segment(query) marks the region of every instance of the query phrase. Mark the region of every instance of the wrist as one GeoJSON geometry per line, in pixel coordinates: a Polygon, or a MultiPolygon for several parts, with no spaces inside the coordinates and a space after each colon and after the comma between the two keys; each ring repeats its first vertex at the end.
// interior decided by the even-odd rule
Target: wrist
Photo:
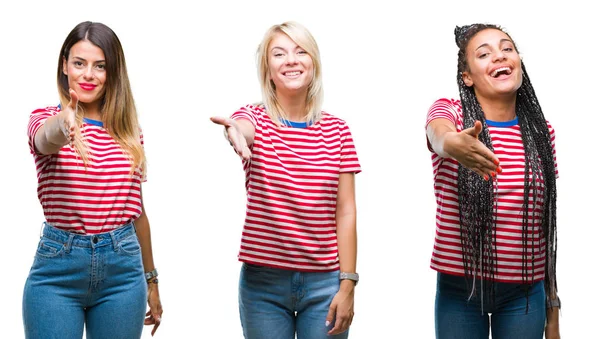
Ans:
{"type": "Polygon", "coordinates": [[[340,286],[339,290],[342,291],[353,291],[355,288],[356,284],[354,281],[348,280],[341,280],[340,282],[340,286]]]}

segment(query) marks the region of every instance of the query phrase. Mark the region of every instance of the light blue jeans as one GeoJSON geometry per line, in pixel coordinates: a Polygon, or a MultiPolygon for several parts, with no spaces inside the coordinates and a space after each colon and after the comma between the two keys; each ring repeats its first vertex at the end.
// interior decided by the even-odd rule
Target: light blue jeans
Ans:
{"type": "Polygon", "coordinates": [[[133,339],[141,337],[146,307],[147,286],[145,281],[140,246],[133,224],[128,224],[113,231],[96,235],[80,235],[66,232],[45,224],[32,267],[25,285],[23,299],[23,320],[26,339],[82,339],[84,324],[86,328],[86,337],[90,339],[133,339]]]}
{"type": "Polygon", "coordinates": [[[327,333],[335,324],[325,325],[326,319],[331,301],[340,288],[339,271],[329,272],[300,272],[253,265],[243,263],[241,270],[239,288],[239,305],[240,317],[245,339],[294,339],[297,332],[297,339],[346,339],[349,331],[329,337],[327,333]]]}
{"type": "Polygon", "coordinates": [[[435,330],[437,339],[489,339],[490,325],[493,339],[542,339],[544,333],[546,313],[545,294],[543,280],[530,285],[525,285],[517,283],[494,283],[495,300],[493,304],[484,297],[483,314],[480,296],[475,296],[467,302],[468,293],[464,277],[438,273],[437,290],[435,305],[435,330]],[[529,304],[527,310],[527,289],[529,289],[529,304]]]}

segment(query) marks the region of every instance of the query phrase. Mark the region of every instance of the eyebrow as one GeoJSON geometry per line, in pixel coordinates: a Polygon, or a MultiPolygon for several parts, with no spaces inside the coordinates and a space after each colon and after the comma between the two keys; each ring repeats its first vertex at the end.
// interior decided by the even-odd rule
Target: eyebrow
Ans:
{"type": "MultiPolygon", "coordinates": [[[[500,40],[500,43],[507,42],[511,42],[509,43],[514,44],[512,40],[504,38],[500,40]]],[[[485,43],[476,48],[476,51],[481,48],[484,47],[489,47],[489,44],[487,43],[485,43]]]]}
{"type": "MultiPolygon", "coordinates": [[[[77,56],[73,56],[74,59],[77,59],[81,61],[88,61],[85,59],[77,56]]],[[[106,61],[104,60],[97,60],[99,61],[95,61],[95,63],[102,63],[106,61]]]]}
{"type": "MultiPolygon", "coordinates": [[[[279,46],[275,46],[271,48],[271,52],[277,49],[284,51],[285,51],[285,48],[279,46]]],[[[294,48],[294,50],[299,49],[305,50],[303,48],[298,45],[297,45],[294,48]]]]}

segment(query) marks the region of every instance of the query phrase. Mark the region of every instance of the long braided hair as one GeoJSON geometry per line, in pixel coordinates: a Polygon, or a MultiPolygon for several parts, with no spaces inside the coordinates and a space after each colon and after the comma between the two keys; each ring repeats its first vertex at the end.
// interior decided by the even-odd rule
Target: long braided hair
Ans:
{"type": "MultiPolygon", "coordinates": [[[[522,83],[516,94],[516,113],[519,124],[525,154],[523,203],[522,210],[522,283],[526,285],[533,283],[536,248],[539,252],[545,252],[545,288],[547,295],[554,295],[557,289],[556,278],[556,183],[555,168],[551,138],[547,123],[523,63],[521,63],[522,71],[522,83]],[[546,243],[535,241],[536,221],[541,222],[539,233],[546,243]]],[[[480,293],[494,300],[492,282],[497,270],[497,260],[495,244],[496,206],[497,184],[492,180],[487,181],[471,170],[459,165],[458,176],[458,193],[461,241],[465,274],[468,288],[472,297],[477,289],[475,277],[480,277],[480,293]]],[[[455,28],[455,41],[459,48],[457,80],[462,107],[464,128],[471,128],[478,119],[482,123],[483,129],[479,136],[481,142],[493,151],[491,139],[485,120],[485,115],[477,98],[473,87],[467,87],[463,80],[463,72],[468,71],[466,49],[469,42],[476,34],[485,29],[495,29],[504,32],[500,26],[484,24],[474,24],[455,28]]]]}

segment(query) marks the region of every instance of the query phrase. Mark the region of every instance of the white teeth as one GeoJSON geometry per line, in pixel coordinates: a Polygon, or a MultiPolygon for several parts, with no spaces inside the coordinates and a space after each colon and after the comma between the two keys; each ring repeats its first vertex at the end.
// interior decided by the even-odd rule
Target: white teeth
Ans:
{"type": "Polygon", "coordinates": [[[497,77],[498,73],[504,71],[508,72],[508,74],[512,73],[510,72],[510,68],[508,67],[502,67],[497,69],[492,72],[492,77],[497,77]]]}
{"type": "Polygon", "coordinates": [[[294,76],[302,74],[298,71],[293,71],[295,72],[286,72],[285,75],[288,76],[294,76]]]}

